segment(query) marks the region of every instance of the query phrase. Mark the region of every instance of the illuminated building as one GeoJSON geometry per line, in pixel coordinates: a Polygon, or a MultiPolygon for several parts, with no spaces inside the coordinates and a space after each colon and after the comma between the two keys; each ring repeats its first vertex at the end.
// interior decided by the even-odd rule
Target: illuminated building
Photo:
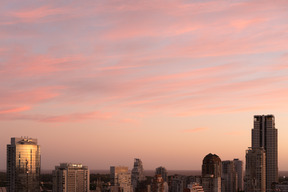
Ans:
{"type": "Polygon", "coordinates": [[[8,183],[7,192],[40,192],[40,164],[41,166],[40,157],[40,147],[37,143],[37,139],[34,139],[26,137],[19,138],[11,138],[11,144],[7,144],[7,177],[8,183]]]}
{"type": "Polygon", "coordinates": [[[266,162],[266,190],[268,191],[272,191],[272,183],[274,182],[278,182],[278,141],[277,130],[275,127],[275,119],[273,115],[255,115],[254,118],[254,127],[252,130],[252,149],[257,148],[262,148],[265,150],[266,162]]]}
{"type": "Polygon", "coordinates": [[[203,160],[202,169],[202,186],[205,192],[221,192],[221,174],[222,168],[221,159],[215,154],[208,153],[203,160]]]}
{"type": "Polygon", "coordinates": [[[131,184],[131,172],[128,171],[128,167],[118,166],[119,167],[111,166],[110,169],[111,188],[111,192],[117,191],[118,192],[119,190],[122,192],[132,192],[133,190],[133,188],[131,184]]]}
{"type": "Polygon", "coordinates": [[[88,167],[86,166],[82,166],[82,164],[65,163],[61,163],[60,166],[56,166],[55,169],[52,174],[53,176],[53,192],[71,192],[69,191],[78,192],[89,192],[90,183],[89,176],[90,178],[88,167]]]}

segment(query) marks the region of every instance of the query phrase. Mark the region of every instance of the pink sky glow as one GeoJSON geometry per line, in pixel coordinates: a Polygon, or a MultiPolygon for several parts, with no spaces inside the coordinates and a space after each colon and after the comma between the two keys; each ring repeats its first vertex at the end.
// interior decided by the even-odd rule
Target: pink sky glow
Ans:
{"type": "Polygon", "coordinates": [[[288,133],[288,1],[284,0],[238,0],[234,1],[184,0],[120,1],[116,0],[78,1],[25,1],[3,0],[0,7],[0,123],[1,130],[0,144],[0,171],[6,168],[6,146],[12,137],[27,136],[38,139],[41,149],[43,169],[52,169],[61,162],[77,162],[85,164],[91,169],[108,169],[112,165],[125,165],[132,168],[134,158],[142,159],[145,169],[154,169],[159,166],[164,166],[168,169],[200,170],[203,157],[210,152],[218,154],[223,161],[238,158],[245,161],[245,150],[251,146],[251,129],[253,125],[253,115],[266,114],[274,114],[279,134],[279,170],[288,170],[288,141],[286,137],[288,133]]]}

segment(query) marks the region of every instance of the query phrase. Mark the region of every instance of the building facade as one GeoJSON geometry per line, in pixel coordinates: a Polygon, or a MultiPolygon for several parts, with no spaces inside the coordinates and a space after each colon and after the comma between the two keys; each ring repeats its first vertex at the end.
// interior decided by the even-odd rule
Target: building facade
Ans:
{"type": "Polygon", "coordinates": [[[168,192],[169,190],[168,183],[164,181],[164,180],[160,174],[156,175],[155,175],[152,181],[151,186],[151,192],[168,192]]]}
{"type": "Polygon", "coordinates": [[[254,118],[254,127],[252,130],[252,148],[258,148],[262,147],[265,151],[266,155],[266,190],[268,191],[272,191],[272,186],[273,182],[278,182],[278,135],[277,130],[275,127],[275,117],[272,115],[255,115],[254,118]]]}
{"type": "Polygon", "coordinates": [[[40,147],[37,143],[37,139],[34,139],[26,137],[19,138],[11,138],[11,144],[7,144],[7,177],[8,183],[7,192],[40,192],[40,170],[41,162],[40,151],[40,147]]]}
{"type": "Polygon", "coordinates": [[[170,177],[169,184],[169,191],[178,192],[183,192],[183,191],[187,186],[187,176],[181,175],[174,175],[170,177]]]}
{"type": "Polygon", "coordinates": [[[111,188],[110,192],[111,191],[115,191],[115,192],[120,190],[122,192],[133,192],[133,188],[131,182],[131,173],[132,172],[128,171],[128,167],[121,166],[115,167],[116,166],[111,166],[110,169],[111,188]]]}
{"type": "Polygon", "coordinates": [[[56,166],[54,171],[52,172],[53,178],[53,192],[82,192],[88,192],[90,191],[89,187],[90,187],[90,179],[89,171],[87,166],[82,166],[82,164],[66,163],[61,163],[60,166],[56,166]]]}
{"type": "Polygon", "coordinates": [[[188,184],[187,187],[184,191],[185,192],[204,192],[203,187],[198,183],[190,183],[192,184],[188,184]]]}
{"type": "Polygon", "coordinates": [[[235,169],[237,176],[237,187],[238,185],[237,191],[242,191],[244,190],[243,171],[243,161],[242,161],[238,159],[235,159],[233,160],[235,169]]]}
{"type": "Polygon", "coordinates": [[[222,165],[221,160],[216,154],[212,154],[210,153],[204,157],[202,167],[202,186],[205,192],[221,192],[221,179],[222,165]]]}
{"type": "Polygon", "coordinates": [[[245,182],[245,192],[266,192],[266,163],[265,150],[262,148],[249,148],[246,152],[246,161],[245,182]]]}
{"type": "Polygon", "coordinates": [[[162,179],[166,182],[168,182],[168,173],[165,167],[159,166],[161,167],[156,168],[155,173],[155,175],[161,175],[162,179]]]}
{"type": "Polygon", "coordinates": [[[234,161],[229,161],[229,160],[227,161],[222,161],[222,188],[222,192],[237,192],[238,188],[238,181],[237,174],[235,168],[234,161]]]}
{"type": "Polygon", "coordinates": [[[132,170],[131,180],[133,187],[134,191],[136,187],[137,187],[138,183],[145,180],[143,164],[141,160],[136,158],[134,160],[134,166],[132,170]]]}

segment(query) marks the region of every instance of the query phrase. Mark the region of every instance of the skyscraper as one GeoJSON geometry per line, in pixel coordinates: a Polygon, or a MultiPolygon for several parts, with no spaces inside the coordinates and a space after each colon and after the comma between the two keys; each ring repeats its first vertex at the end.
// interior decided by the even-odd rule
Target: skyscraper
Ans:
{"type": "Polygon", "coordinates": [[[8,192],[40,192],[40,164],[41,166],[40,157],[40,147],[37,143],[37,139],[34,139],[26,137],[19,138],[11,138],[11,144],[7,144],[7,174],[8,186],[7,188],[8,192]]]}
{"type": "Polygon", "coordinates": [[[138,183],[145,180],[143,165],[141,160],[136,158],[134,160],[134,166],[132,170],[131,180],[134,190],[135,190],[136,186],[137,188],[138,183]]]}
{"type": "Polygon", "coordinates": [[[222,168],[221,159],[215,154],[208,153],[203,160],[202,169],[202,185],[205,192],[221,192],[221,174],[222,168]]]}
{"type": "Polygon", "coordinates": [[[87,166],[82,166],[82,164],[62,163],[61,162],[60,166],[56,166],[55,169],[52,174],[53,176],[53,192],[67,192],[71,191],[76,192],[89,192],[90,182],[90,178],[89,171],[87,166]]]}
{"type": "Polygon", "coordinates": [[[252,130],[252,149],[257,148],[261,148],[261,147],[265,150],[266,156],[265,163],[266,161],[266,190],[268,191],[272,191],[271,187],[273,182],[278,182],[278,141],[277,130],[275,127],[275,119],[273,115],[255,115],[254,118],[254,127],[252,130]]]}

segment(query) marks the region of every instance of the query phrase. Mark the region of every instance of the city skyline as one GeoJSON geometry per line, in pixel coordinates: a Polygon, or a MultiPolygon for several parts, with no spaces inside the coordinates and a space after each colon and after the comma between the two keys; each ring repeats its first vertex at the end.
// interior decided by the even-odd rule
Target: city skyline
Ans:
{"type": "Polygon", "coordinates": [[[92,169],[108,169],[112,165],[123,165],[132,170],[134,157],[143,160],[144,170],[153,170],[161,165],[168,170],[201,170],[202,158],[209,153],[218,154],[222,161],[237,158],[245,162],[245,152],[251,145],[251,130],[253,126],[253,116],[273,114],[278,132],[278,166],[280,171],[288,171],[288,141],[286,137],[288,133],[288,44],[287,1],[281,0],[274,2],[268,0],[234,1],[219,1],[199,0],[167,1],[160,0],[150,1],[88,1],[84,2],[58,1],[28,1],[2,0],[0,10],[0,125],[1,129],[0,144],[0,170],[6,170],[6,146],[12,137],[27,136],[38,139],[38,143],[41,147],[41,170],[53,170],[55,165],[64,162],[80,162],[92,169]]]}

